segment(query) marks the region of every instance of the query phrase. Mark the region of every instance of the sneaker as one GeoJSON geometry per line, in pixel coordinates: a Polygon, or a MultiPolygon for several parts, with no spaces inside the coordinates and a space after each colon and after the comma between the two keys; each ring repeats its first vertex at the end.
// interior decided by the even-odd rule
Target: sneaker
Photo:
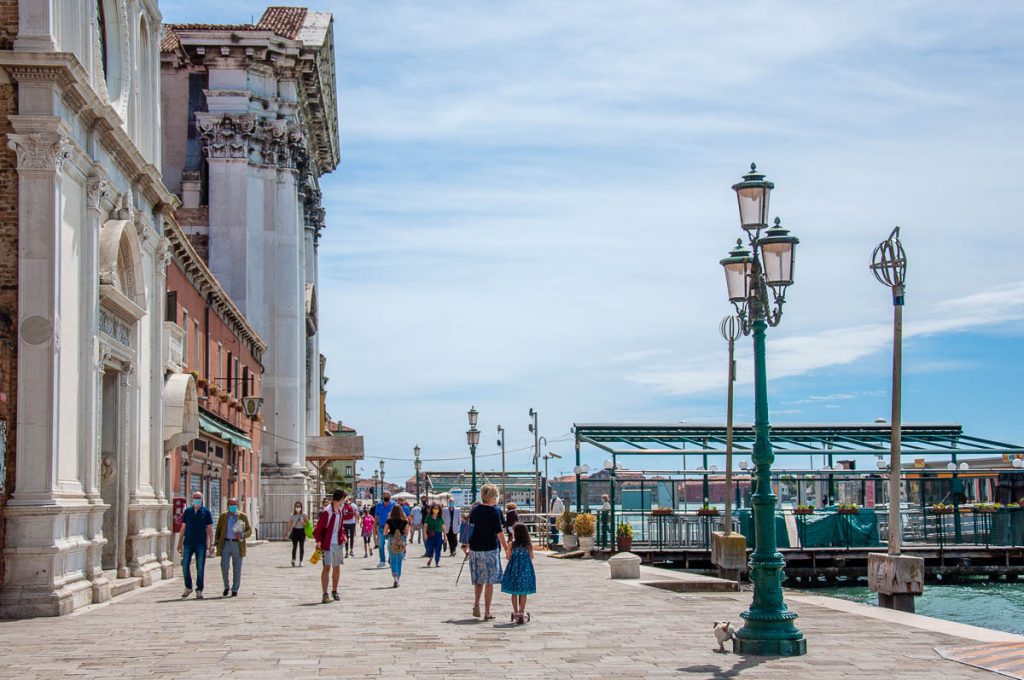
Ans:
{"type": "Polygon", "coordinates": [[[236,591],[232,591],[230,595],[232,597],[236,597],[238,596],[238,592],[236,591]]]}
{"type": "Polygon", "coordinates": [[[322,599],[322,603],[325,604],[330,603],[331,599],[328,593],[323,593],[322,599]]]}
{"type": "Polygon", "coordinates": [[[203,600],[204,598],[202,591],[196,591],[196,599],[199,600],[203,600]]]}
{"type": "Polygon", "coordinates": [[[187,598],[192,594],[193,590],[190,588],[186,588],[180,597],[184,599],[187,598]]]}
{"type": "Polygon", "coordinates": [[[228,597],[230,592],[231,591],[227,588],[225,588],[222,593],[223,598],[224,597],[228,597]]]}
{"type": "Polygon", "coordinates": [[[340,596],[338,592],[336,591],[332,591],[331,596],[334,601],[340,601],[340,596]]]}
{"type": "Polygon", "coordinates": [[[296,561],[293,559],[291,562],[291,566],[294,567],[296,566],[296,561]]]}
{"type": "Polygon", "coordinates": [[[385,567],[385,563],[381,562],[379,563],[378,563],[376,568],[380,569],[385,567]]]}
{"type": "Polygon", "coordinates": [[[394,578],[393,584],[393,588],[397,588],[399,587],[399,583],[397,578],[394,578]]]}

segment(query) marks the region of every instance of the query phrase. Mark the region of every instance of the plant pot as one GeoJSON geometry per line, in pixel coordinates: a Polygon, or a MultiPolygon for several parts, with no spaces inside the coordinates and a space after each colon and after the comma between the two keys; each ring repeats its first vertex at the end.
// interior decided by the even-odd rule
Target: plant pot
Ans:
{"type": "Polygon", "coordinates": [[[562,539],[562,544],[564,548],[568,551],[575,551],[578,547],[578,539],[576,536],[569,534],[563,534],[562,539]]]}
{"type": "Polygon", "coordinates": [[[595,540],[593,536],[582,536],[578,537],[579,543],[579,549],[588,554],[593,551],[594,547],[595,540]]]}
{"type": "Polygon", "coordinates": [[[814,511],[812,510],[793,510],[793,515],[799,516],[803,516],[812,515],[814,511]]]}
{"type": "Polygon", "coordinates": [[[629,536],[619,536],[616,540],[616,546],[618,552],[630,552],[631,550],[633,538],[629,536]]]}

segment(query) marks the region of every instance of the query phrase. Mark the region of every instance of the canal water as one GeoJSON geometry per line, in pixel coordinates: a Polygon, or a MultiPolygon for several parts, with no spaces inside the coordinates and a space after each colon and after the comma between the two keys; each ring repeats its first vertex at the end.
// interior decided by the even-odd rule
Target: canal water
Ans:
{"type": "MultiPolygon", "coordinates": [[[[987,581],[975,580],[953,585],[926,585],[924,594],[916,599],[916,613],[950,621],[1024,635],[1024,583],[991,583],[987,581]]],[[[808,594],[829,596],[877,606],[877,595],[864,586],[839,586],[826,588],[816,588],[803,591],[808,594]]]]}

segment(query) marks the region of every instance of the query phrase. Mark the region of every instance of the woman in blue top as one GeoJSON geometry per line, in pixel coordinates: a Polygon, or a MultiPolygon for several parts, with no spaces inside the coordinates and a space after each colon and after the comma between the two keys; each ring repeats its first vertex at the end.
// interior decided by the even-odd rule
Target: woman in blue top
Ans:
{"type": "Polygon", "coordinates": [[[499,496],[497,487],[492,484],[485,484],[481,489],[481,503],[474,505],[469,515],[470,535],[468,544],[464,544],[464,550],[468,556],[471,578],[474,588],[474,599],[473,616],[480,617],[480,598],[484,596],[483,621],[495,618],[490,612],[494,585],[502,582],[502,571],[499,547],[506,549],[507,545],[503,531],[503,520],[501,512],[496,506],[499,496]]]}
{"type": "Polygon", "coordinates": [[[506,552],[507,564],[502,581],[502,592],[511,595],[513,611],[511,620],[518,624],[523,624],[530,620],[525,610],[527,596],[536,593],[536,577],[533,564],[534,550],[531,538],[526,526],[521,523],[516,523],[512,528],[513,542],[508,547],[506,552]]]}

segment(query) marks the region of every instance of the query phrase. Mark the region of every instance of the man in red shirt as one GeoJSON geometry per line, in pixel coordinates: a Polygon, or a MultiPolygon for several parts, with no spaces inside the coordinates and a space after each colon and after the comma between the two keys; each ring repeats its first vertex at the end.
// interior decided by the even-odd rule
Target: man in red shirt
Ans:
{"type": "Polygon", "coordinates": [[[352,557],[357,517],[357,511],[355,506],[352,502],[352,499],[346,495],[341,508],[343,528],[346,536],[346,557],[352,557]]]}
{"type": "Polygon", "coordinates": [[[344,491],[337,489],[333,492],[331,504],[321,512],[314,530],[314,538],[316,542],[316,547],[321,550],[323,555],[322,560],[323,565],[321,579],[323,593],[322,598],[322,604],[340,600],[338,589],[340,577],[340,568],[345,556],[346,535],[343,524],[343,517],[342,502],[346,495],[344,491]],[[329,596],[328,589],[329,571],[333,587],[329,596]]]}

